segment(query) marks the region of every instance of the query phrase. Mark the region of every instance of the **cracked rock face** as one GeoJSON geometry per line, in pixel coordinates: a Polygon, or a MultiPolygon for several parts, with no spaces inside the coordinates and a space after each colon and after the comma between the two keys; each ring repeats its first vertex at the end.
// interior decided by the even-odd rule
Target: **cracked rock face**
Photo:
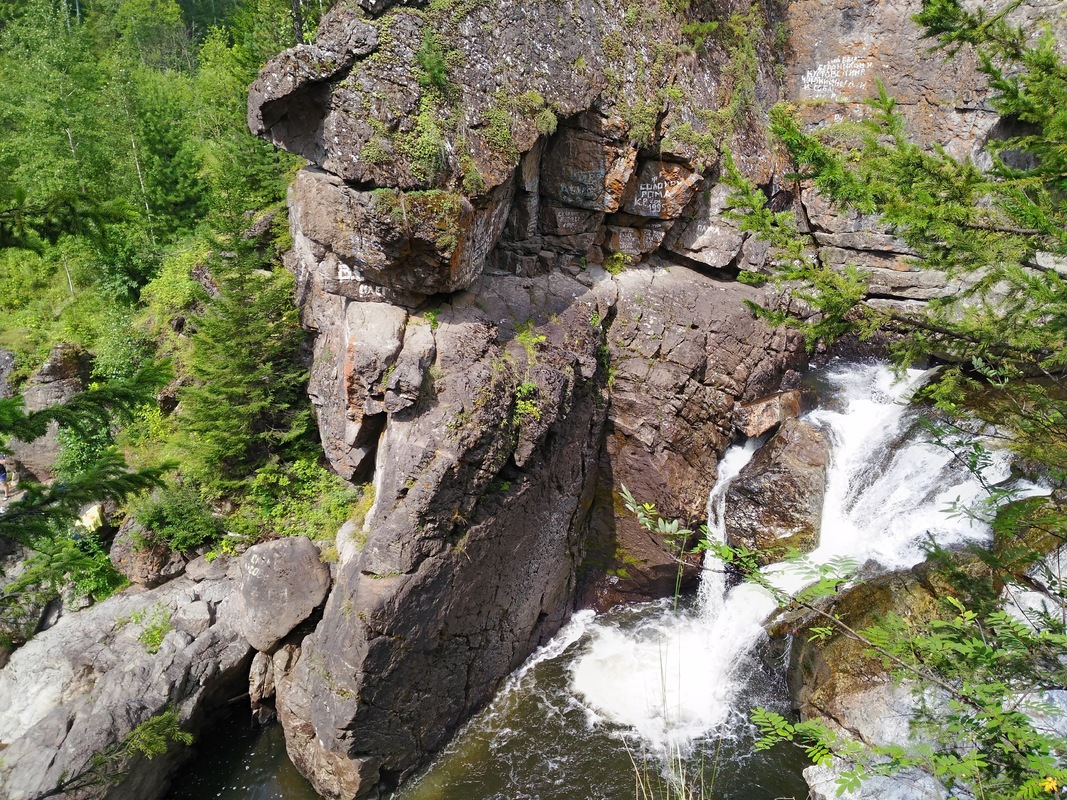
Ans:
{"type": "MultiPolygon", "coordinates": [[[[182,728],[196,734],[206,714],[226,701],[246,673],[250,648],[234,625],[234,583],[224,573],[198,582],[184,576],[152,591],[122,593],[83,612],[64,615],[59,622],[16,651],[0,673],[0,747],[3,751],[0,795],[11,800],[28,800],[54,787],[65,776],[75,775],[89,764],[91,756],[121,741],[135,726],[172,707],[182,728]]],[[[177,747],[151,761],[122,765],[131,767],[117,784],[108,788],[107,797],[117,800],[142,800],[160,795],[177,766],[188,758],[187,748],[177,747]]]]}
{"type": "Polygon", "coordinates": [[[878,4],[863,14],[837,0],[809,0],[780,7],[781,20],[742,0],[715,9],[723,34],[697,49],[681,28],[689,20],[662,8],[626,8],[599,0],[568,0],[548,13],[540,6],[502,0],[449,4],[433,13],[383,0],[366,0],[330,11],[315,43],[290,50],[267,65],[250,93],[251,130],[313,162],[294,182],[289,199],[294,245],[287,262],[297,277],[303,323],[316,333],[310,390],[329,463],[348,480],[373,480],[376,500],[362,529],[345,531],[336,583],[316,629],[300,645],[286,640],[272,658],[278,710],[292,759],[326,797],[355,797],[404,778],[489,696],[503,677],[557,629],[577,603],[602,607],[671,592],[678,567],[663,545],[618,511],[614,494],[622,484],[672,517],[699,525],[719,457],[735,435],[740,406],[780,391],[805,361],[799,336],[765,327],[743,305],[747,301],[781,308],[787,300],[735,280],[739,273],[766,271],[768,251],[728,217],[730,189],[719,181],[719,153],[728,145],[740,170],[766,188],[778,210],[792,206],[818,254],[830,264],[857,262],[871,271],[880,302],[917,302],[955,291],[943,278],[912,272],[907,250],[874,220],[833,214],[804,186],[784,186],[762,132],[765,109],[783,96],[794,98],[812,126],[857,113],[876,76],[886,74],[907,97],[904,111],[928,140],[948,130],[964,151],[982,139],[986,122],[971,64],[948,74],[937,56],[920,56],[911,0],[878,4]],[[444,55],[447,81],[426,72],[417,54],[435,49],[444,55]]]}

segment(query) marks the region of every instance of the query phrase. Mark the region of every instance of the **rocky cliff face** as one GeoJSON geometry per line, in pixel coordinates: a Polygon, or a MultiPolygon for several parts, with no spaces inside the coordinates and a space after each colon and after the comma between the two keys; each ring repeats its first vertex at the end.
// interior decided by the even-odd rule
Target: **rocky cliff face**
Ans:
{"type": "Polygon", "coordinates": [[[671,591],[677,567],[659,543],[615,511],[614,492],[622,483],[669,515],[700,523],[718,457],[732,439],[735,407],[777,391],[805,363],[799,339],[755,321],[743,302],[784,302],[735,278],[765,269],[766,251],[724,215],[730,191],[719,182],[720,154],[729,145],[740,168],[764,186],[779,208],[794,206],[814,248],[830,263],[858,262],[871,271],[878,302],[912,302],[954,290],[944,278],[911,271],[906,251],[872,219],[835,216],[804,185],[785,185],[762,133],[765,108],[789,97],[812,125],[859,113],[877,78],[902,97],[919,136],[967,150],[988,135],[996,120],[981,107],[971,65],[948,67],[922,53],[909,2],[850,3],[815,0],[779,5],[672,3],[626,7],[600,0],[569,0],[552,6],[496,0],[437,0],[429,6],[362,0],[329,11],[314,43],[293,48],[269,63],[251,89],[248,123],[255,133],[310,159],[290,190],[292,253],[305,325],[317,333],[311,387],[327,456],[342,476],[374,482],[377,498],[363,529],[345,537],[337,580],[315,632],[273,656],[273,679],[291,756],[325,796],[351,798],[403,778],[491,693],[503,676],[556,630],[577,602],[605,605],[671,591]]]}

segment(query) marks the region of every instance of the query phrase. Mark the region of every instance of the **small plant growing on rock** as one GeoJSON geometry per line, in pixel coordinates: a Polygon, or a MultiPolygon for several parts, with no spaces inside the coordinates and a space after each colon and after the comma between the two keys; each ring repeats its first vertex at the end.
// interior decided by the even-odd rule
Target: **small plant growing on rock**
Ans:
{"type": "Polygon", "coordinates": [[[421,86],[435,88],[443,92],[449,88],[448,65],[447,55],[433,31],[427,31],[420,47],[416,54],[416,59],[420,69],[418,79],[421,86]]]}
{"type": "MultiPolygon", "coordinates": [[[[151,615],[137,638],[148,653],[153,654],[158,652],[167,633],[173,629],[169,612],[163,604],[158,604],[152,608],[151,615]]],[[[134,621],[139,622],[144,620],[146,614],[143,610],[134,621]]]]}
{"type": "Polygon", "coordinates": [[[536,354],[538,349],[547,341],[547,337],[543,334],[537,333],[531,321],[527,321],[518,327],[516,339],[525,350],[528,364],[532,364],[536,362],[536,354]]]}
{"type": "Polygon", "coordinates": [[[613,253],[604,260],[604,268],[610,275],[620,275],[631,263],[630,257],[622,253],[613,253]]]}
{"type": "Polygon", "coordinates": [[[540,420],[541,412],[537,404],[538,386],[531,382],[524,382],[517,387],[515,395],[516,399],[514,414],[514,422],[518,425],[524,418],[531,418],[535,420],[540,420]]]}

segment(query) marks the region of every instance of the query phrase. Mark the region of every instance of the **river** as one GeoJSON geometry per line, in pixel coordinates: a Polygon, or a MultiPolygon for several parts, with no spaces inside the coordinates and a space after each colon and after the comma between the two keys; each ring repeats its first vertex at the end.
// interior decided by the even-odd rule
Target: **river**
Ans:
{"type": "MultiPolygon", "coordinates": [[[[798,751],[785,748],[755,753],[748,711],[758,705],[788,713],[782,653],[764,634],[762,623],[776,605],[766,592],[748,583],[728,588],[720,564],[708,560],[699,594],[676,606],[672,601],[623,607],[601,615],[580,611],[562,631],[507,680],[489,707],[472,719],[425,771],[392,795],[390,800],[614,800],[676,797],[672,782],[681,779],[701,797],[722,800],[770,800],[807,797],[798,751]]],[[[923,559],[922,544],[929,535],[944,545],[988,538],[987,527],[944,511],[953,502],[969,503],[980,495],[981,486],[948,450],[934,445],[908,397],[925,375],[911,370],[900,381],[882,365],[839,365],[810,378],[820,397],[819,409],[806,417],[829,431],[833,446],[820,543],[812,558],[822,563],[843,558],[859,565],[872,560],[885,568],[904,568],[923,559]]],[[[227,800],[308,799],[317,797],[286,761],[277,727],[251,733],[241,722],[215,733],[228,743],[205,740],[206,755],[177,784],[169,800],[227,800]]],[[[753,454],[756,442],[730,449],[720,465],[720,481],[709,500],[710,536],[722,536],[721,503],[727,483],[753,454]]],[[[997,457],[987,478],[994,482],[1008,476],[1007,458],[997,457]]],[[[776,570],[782,585],[798,585],[800,579],[786,567],[776,570]]]]}

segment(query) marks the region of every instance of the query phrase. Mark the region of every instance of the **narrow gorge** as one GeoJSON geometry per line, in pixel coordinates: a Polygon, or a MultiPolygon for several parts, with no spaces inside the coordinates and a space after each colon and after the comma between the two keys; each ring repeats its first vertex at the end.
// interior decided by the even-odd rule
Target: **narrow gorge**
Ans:
{"type": "MultiPolygon", "coordinates": [[[[1007,135],[973,53],[946,60],[923,40],[913,0],[737,0],[619,4],[601,0],[341,1],[324,13],[314,41],[287,49],[265,64],[248,93],[248,126],[255,135],[306,160],[289,184],[287,269],[293,274],[301,327],[310,332],[308,393],[328,466],[364,493],[362,511],[329,542],[284,537],[214,559],[159,554],[160,563],[119,568],[140,586],[85,611],[68,613],[14,652],[0,674],[0,741],[4,797],[32,800],[152,716],[170,709],[196,735],[226,704],[251,702],[257,721],[278,717],[291,761],[322,797],[347,800],[394,791],[429,762],[527,659],[568,624],[597,629],[590,613],[671,596],[707,580],[697,553],[678,561],[670,541],[643,528],[618,498],[622,489],[693,530],[703,525],[724,454],[739,441],[773,436],[725,493],[732,545],[817,547],[832,470],[829,434],[810,415],[809,358],[883,354],[888,333],[809,353],[803,332],[753,313],[753,307],[814,318],[801,295],[771,281],[776,253],[733,212],[736,174],[758,186],[773,212],[790,212],[808,257],[837,270],[855,266],[867,281],[866,305],[892,313],[957,295],[977,279],[918,267],[913,250],[876,215],[839,209],[799,176],[767,131],[771,106],[784,102],[809,130],[869,117],[867,101],[884,85],[916,141],[981,163],[989,140],[1007,135]],[[161,608],[176,624],[148,654],[138,633],[161,608]]],[[[839,687],[819,648],[800,643],[807,620],[791,619],[771,632],[796,634],[791,682],[774,700],[786,714],[791,701],[807,716],[855,724],[856,686],[839,687]]],[[[67,797],[160,798],[189,749],[175,744],[161,761],[136,758],[116,785],[67,797]]],[[[1063,3],[1029,0],[1014,12],[1024,23],[1063,19],[1063,3]]],[[[912,552],[901,572],[875,579],[908,583],[894,597],[928,591],[902,574],[921,558],[912,552]]],[[[734,657],[757,673],[764,660],[740,646],[734,657]]],[[[618,652],[608,658],[618,671],[636,672],[618,652]]],[[[865,380],[890,391],[886,373],[865,380]]],[[[822,772],[810,782],[827,792],[822,772]]]]}

